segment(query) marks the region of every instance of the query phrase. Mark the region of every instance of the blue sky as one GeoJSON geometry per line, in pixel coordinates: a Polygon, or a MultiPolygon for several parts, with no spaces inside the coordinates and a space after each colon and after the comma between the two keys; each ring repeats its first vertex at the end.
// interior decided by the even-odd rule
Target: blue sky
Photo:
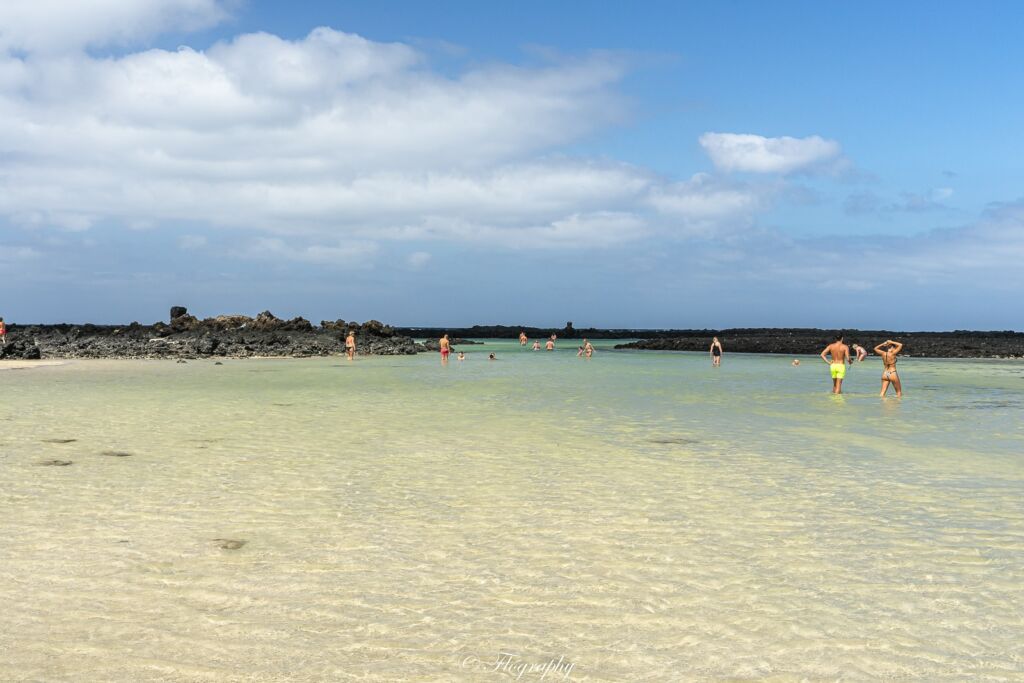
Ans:
{"type": "Polygon", "coordinates": [[[1018,3],[540,3],[300,3],[163,0],[145,2],[18,0],[0,6],[0,311],[8,321],[154,321],[178,303],[201,315],[264,310],[314,319],[380,320],[409,325],[496,323],[625,327],[819,326],[906,329],[1021,329],[1024,243],[1024,50],[1017,35],[1024,11],[1018,3]]]}

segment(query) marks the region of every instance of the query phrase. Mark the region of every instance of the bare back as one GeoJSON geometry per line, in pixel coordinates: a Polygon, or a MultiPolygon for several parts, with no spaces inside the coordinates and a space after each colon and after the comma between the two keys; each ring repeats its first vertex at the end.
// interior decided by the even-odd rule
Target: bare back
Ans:
{"type": "Polygon", "coordinates": [[[849,347],[845,344],[841,342],[834,342],[826,347],[825,354],[832,356],[831,357],[831,363],[846,363],[849,358],[849,347]]]}

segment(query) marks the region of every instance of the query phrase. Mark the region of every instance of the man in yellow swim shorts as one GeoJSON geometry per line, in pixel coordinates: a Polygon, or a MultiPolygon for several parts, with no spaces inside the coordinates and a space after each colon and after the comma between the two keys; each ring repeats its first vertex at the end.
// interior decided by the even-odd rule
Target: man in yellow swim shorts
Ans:
{"type": "Polygon", "coordinates": [[[823,361],[830,366],[830,372],[833,383],[833,394],[841,394],[842,382],[845,377],[846,365],[850,357],[850,351],[848,346],[844,342],[844,335],[837,332],[834,341],[825,348],[820,354],[823,361]]]}

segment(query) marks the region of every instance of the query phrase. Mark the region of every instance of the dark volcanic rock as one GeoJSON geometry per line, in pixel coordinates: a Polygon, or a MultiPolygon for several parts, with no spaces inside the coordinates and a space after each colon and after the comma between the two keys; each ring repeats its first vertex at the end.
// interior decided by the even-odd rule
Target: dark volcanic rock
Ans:
{"type": "Polygon", "coordinates": [[[349,329],[355,332],[359,354],[386,355],[410,355],[418,352],[412,338],[396,334],[393,328],[377,321],[369,321],[361,325],[340,320],[318,329],[302,316],[282,321],[267,310],[253,318],[241,315],[227,315],[199,320],[183,307],[175,307],[176,316],[169,323],[157,322],[150,326],[133,323],[127,326],[81,325],[9,325],[9,342],[0,351],[0,358],[158,358],[183,359],[233,357],[300,357],[323,356],[342,353],[344,336],[349,329]]]}
{"type": "Polygon", "coordinates": [[[183,316],[187,315],[187,308],[180,306],[173,306],[170,308],[169,319],[171,320],[183,316]]]}
{"type": "Polygon", "coordinates": [[[16,339],[0,346],[0,359],[10,359],[35,360],[41,358],[41,351],[38,346],[24,339],[16,339]]]}

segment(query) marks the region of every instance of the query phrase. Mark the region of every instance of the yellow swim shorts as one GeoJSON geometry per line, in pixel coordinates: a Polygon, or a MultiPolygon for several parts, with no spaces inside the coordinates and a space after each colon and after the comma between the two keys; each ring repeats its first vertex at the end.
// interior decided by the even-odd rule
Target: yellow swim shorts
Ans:
{"type": "Polygon", "coordinates": [[[830,365],[831,375],[832,379],[844,379],[845,377],[846,366],[845,363],[832,363],[830,365]]]}

